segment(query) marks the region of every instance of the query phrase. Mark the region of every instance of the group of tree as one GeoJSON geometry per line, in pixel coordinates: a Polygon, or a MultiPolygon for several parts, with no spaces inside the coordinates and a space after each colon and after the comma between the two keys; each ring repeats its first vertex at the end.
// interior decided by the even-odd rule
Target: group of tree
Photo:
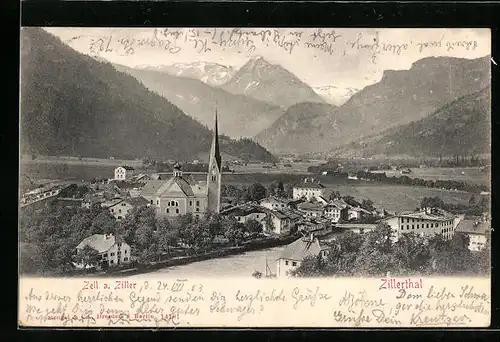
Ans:
{"type": "Polygon", "coordinates": [[[306,257],[299,267],[291,272],[291,275],[298,277],[315,277],[326,276],[349,277],[383,277],[388,275],[395,276],[488,274],[490,270],[490,239],[488,235],[486,247],[479,252],[472,252],[468,249],[469,239],[465,233],[456,232],[451,240],[445,240],[441,234],[430,236],[422,236],[412,233],[403,234],[394,242],[392,229],[387,224],[379,224],[376,229],[367,233],[358,234],[350,232],[340,235],[333,243],[326,257],[322,257],[321,255],[306,257]]]}
{"type": "Polygon", "coordinates": [[[83,198],[85,194],[86,194],[90,191],[89,187],[85,185],[72,184],[62,190],[59,194],[59,197],[64,198],[83,198]]]}
{"type": "Polygon", "coordinates": [[[478,193],[489,190],[488,186],[484,184],[475,184],[457,180],[426,180],[419,178],[414,178],[404,175],[397,177],[396,176],[388,177],[385,172],[379,173],[360,171],[357,174],[358,179],[377,181],[387,184],[418,186],[451,190],[457,189],[455,190],[465,191],[473,193],[478,193]]]}
{"type": "Polygon", "coordinates": [[[20,215],[19,232],[21,245],[19,258],[21,272],[40,274],[64,273],[74,269],[71,261],[75,261],[75,247],[85,238],[94,234],[113,233],[116,229],[117,223],[107,210],[75,208],[58,206],[55,201],[47,202],[46,207],[40,209],[28,207],[24,208],[20,215]]]}
{"type": "Polygon", "coordinates": [[[422,199],[420,204],[421,208],[431,207],[432,208],[440,208],[449,212],[456,214],[464,214],[467,216],[480,216],[484,213],[490,211],[490,204],[489,200],[486,196],[476,195],[478,196],[472,195],[469,200],[468,205],[463,204],[459,204],[447,203],[437,196],[433,197],[425,197],[422,199]]]}
{"type": "Polygon", "coordinates": [[[138,262],[144,264],[162,260],[173,256],[173,250],[181,250],[184,255],[206,252],[220,246],[220,242],[215,241],[217,236],[230,245],[239,245],[247,238],[262,232],[262,224],[254,220],[249,220],[244,224],[238,222],[233,218],[207,212],[199,218],[191,214],[183,215],[173,219],[157,218],[154,209],[149,207],[140,207],[132,209],[123,220],[117,222],[105,208],[94,207],[90,209],[61,207],[53,204],[49,204],[44,208],[36,210],[27,207],[20,216],[20,236],[21,246],[20,267],[22,273],[43,274],[60,274],[70,272],[74,269],[72,261],[89,263],[97,258],[96,253],[87,248],[76,254],[76,246],[85,238],[94,234],[113,234],[122,237],[132,248],[132,255],[136,257],[138,262]]]}
{"type": "Polygon", "coordinates": [[[293,193],[293,183],[284,183],[281,181],[273,181],[266,187],[260,183],[254,183],[248,186],[244,185],[227,185],[223,184],[221,188],[221,193],[222,197],[226,197],[233,198],[235,203],[256,202],[269,196],[272,196],[282,198],[291,198],[293,193]]]}

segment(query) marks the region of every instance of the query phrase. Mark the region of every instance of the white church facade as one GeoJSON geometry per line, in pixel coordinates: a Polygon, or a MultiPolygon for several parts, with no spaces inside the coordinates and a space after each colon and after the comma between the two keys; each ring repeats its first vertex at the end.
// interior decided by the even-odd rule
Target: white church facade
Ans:
{"type": "Polygon", "coordinates": [[[144,187],[141,193],[142,197],[149,201],[151,207],[155,208],[158,217],[174,217],[190,213],[198,217],[207,211],[218,213],[220,212],[220,197],[221,187],[222,165],[218,135],[217,112],[215,115],[215,125],[209,160],[208,172],[206,181],[198,182],[183,174],[181,166],[177,164],[174,168],[172,177],[167,180],[153,180],[148,182],[144,187]]]}

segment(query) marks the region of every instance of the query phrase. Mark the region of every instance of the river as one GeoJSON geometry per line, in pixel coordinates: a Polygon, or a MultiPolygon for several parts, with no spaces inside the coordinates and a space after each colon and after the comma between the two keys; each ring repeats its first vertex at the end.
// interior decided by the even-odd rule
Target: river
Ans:
{"type": "Polygon", "coordinates": [[[252,277],[252,273],[257,270],[265,274],[266,262],[266,257],[270,270],[274,275],[276,272],[276,260],[284,249],[284,246],[261,250],[246,252],[242,254],[234,255],[192,263],[184,265],[168,267],[150,273],[131,276],[131,278],[143,277],[154,278],[168,277],[173,278],[204,277],[252,277]]]}

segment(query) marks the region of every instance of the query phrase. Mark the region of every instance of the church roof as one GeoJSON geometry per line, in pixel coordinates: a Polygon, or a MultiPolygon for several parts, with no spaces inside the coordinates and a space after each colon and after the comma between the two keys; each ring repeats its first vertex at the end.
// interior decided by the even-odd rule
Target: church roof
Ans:
{"type": "Polygon", "coordinates": [[[194,195],[194,193],[192,189],[190,184],[182,177],[174,177],[173,180],[179,187],[184,194],[185,195],[189,197],[195,196],[194,195]]]}

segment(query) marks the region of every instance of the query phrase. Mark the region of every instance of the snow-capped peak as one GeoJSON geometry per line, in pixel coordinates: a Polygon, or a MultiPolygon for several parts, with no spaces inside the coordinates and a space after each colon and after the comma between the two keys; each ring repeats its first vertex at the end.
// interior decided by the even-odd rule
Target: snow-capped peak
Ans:
{"type": "Polygon", "coordinates": [[[350,99],[353,95],[360,90],[355,88],[349,87],[343,88],[332,85],[322,85],[324,86],[313,87],[313,90],[327,102],[336,106],[341,106],[350,99]]]}

